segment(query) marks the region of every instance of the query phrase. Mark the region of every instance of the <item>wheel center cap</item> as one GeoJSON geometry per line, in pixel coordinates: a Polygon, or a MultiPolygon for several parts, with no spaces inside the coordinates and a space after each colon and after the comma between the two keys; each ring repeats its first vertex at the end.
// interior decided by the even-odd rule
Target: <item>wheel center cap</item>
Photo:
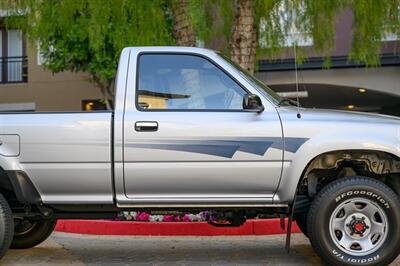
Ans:
{"type": "Polygon", "coordinates": [[[363,214],[359,213],[355,213],[353,214],[348,216],[346,220],[346,225],[345,230],[349,236],[350,236],[354,239],[360,239],[366,237],[370,232],[371,223],[367,216],[363,214]]]}
{"type": "Polygon", "coordinates": [[[364,232],[366,228],[364,224],[362,223],[355,223],[353,227],[354,231],[357,233],[362,233],[364,232]]]}

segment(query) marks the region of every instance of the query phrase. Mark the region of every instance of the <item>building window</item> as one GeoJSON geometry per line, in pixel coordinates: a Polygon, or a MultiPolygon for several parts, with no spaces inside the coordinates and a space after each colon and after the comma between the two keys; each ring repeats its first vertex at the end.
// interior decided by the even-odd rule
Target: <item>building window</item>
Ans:
{"type": "Polygon", "coordinates": [[[90,111],[103,110],[107,110],[107,107],[103,100],[96,99],[94,100],[82,100],[82,110],[85,111],[90,111]]]}
{"type": "MultiPolygon", "coordinates": [[[[384,33],[381,39],[381,41],[396,41],[400,40],[400,34],[399,32],[400,30],[397,25],[391,24],[386,24],[383,26],[384,32],[384,33]]],[[[400,14],[400,5],[398,5],[397,8],[397,14],[400,14]]]]}
{"type": "Polygon", "coordinates": [[[383,36],[381,40],[382,41],[398,41],[399,39],[397,34],[396,33],[397,31],[395,26],[387,25],[384,26],[384,31],[383,36]]]}
{"type": "Polygon", "coordinates": [[[37,43],[37,64],[38,66],[42,66],[45,62],[44,54],[40,48],[40,43],[37,43]]]}
{"type": "MultiPolygon", "coordinates": [[[[41,46],[40,42],[38,42],[36,43],[37,53],[37,65],[40,66],[45,65],[47,62],[45,55],[45,54],[42,49],[41,51],[41,46]]],[[[48,52],[55,52],[56,49],[55,48],[52,44],[51,46],[50,44],[48,52]]]]}
{"type": "Polygon", "coordinates": [[[291,47],[295,45],[300,46],[312,46],[313,44],[313,39],[307,34],[298,30],[297,27],[293,26],[291,29],[291,31],[286,35],[284,46],[287,47],[291,47]]]}
{"type": "MultiPolygon", "coordinates": [[[[279,19],[278,26],[275,22],[272,26],[279,28],[281,32],[285,32],[284,37],[283,43],[280,44],[284,47],[291,47],[295,45],[300,47],[305,46],[313,46],[314,42],[312,36],[310,32],[306,32],[297,26],[295,22],[296,18],[298,14],[289,8],[286,7],[284,2],[281,2],[277,7],[277,15],[279,19]],[[288,20],[292,23],[287,24],[288,20]]],[[[261,19],[260,24],[260,33],[259,44],[261,48],[271,48],[272,46],[265,37],[263,32],[268,31],[265,19],[261,19]]],[[[304,7],[301,6],[299,9],[300,14],[305,13],[304,7]]]]}
{"type": "Polygon", "coordinates": [[[27,82],[27,58],[25,55],[25,42],[21,31],[13,29],[7,30],[4,28],[0,28],[0,83],[16,83],[27,82]]]}

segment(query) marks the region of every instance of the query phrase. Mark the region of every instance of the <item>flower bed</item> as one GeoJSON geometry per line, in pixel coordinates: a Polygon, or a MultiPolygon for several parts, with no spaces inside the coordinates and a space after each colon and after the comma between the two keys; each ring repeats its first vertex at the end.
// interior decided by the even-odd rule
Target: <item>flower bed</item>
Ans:
{"type": "Polygon", "coordinates": [[[209,211],[203,211],[197,214],[191,214],[187,213],[178,215],[156,215],[145,212],[121,212],[116,218],[117,221],[129,221],[152,222],[203,222],[205,221],[210,222],[214,222],[218,221],[218,216],[209,211]]]}

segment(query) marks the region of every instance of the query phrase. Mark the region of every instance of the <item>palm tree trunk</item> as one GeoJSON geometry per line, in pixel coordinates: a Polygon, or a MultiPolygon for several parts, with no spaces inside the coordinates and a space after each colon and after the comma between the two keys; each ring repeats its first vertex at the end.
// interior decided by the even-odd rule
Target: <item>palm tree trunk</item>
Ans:
{"type": "Polygon", "coordinates": [[[192,46],[192,47],[196,45],[196,40],[194,31],[188,13],[187,8],[187,4],[188,6],[187,0],[171,0],[171,9],[174,20],[173,27],[173,33],[177,43],[177,45],[182,46],[192,46]]]}
{"type": "Polygon", "coordinates": [[[239,0],[232,37],[231,43],[232,49],[232,60],[248,71],[252,74],[254,73],[255,63],[256,58],[257,38],[257,34],[255,24],[255,17],[254,19],[255,11],[255,0],[239,0]]]}

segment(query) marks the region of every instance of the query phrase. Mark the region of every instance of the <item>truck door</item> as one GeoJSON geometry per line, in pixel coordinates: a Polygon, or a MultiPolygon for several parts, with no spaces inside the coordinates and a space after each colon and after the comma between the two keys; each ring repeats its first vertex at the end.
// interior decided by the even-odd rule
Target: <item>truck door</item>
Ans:
{"type": "Polygon", "coordinates": [[[142,52],[135,57],[132,65],[137,66],[135,84],[128,84],[124,124],[124,184],[126,197],[135,203],[195,203],[199,204],[212,203],[270,202],[281,176],[283,151],[282,131],[280,121],[275,107],[264,98],[265,111],[260,114],[243,110],[242,106],[243,96],[250,91],[242,85],[230,74],[218,65],[217,61],[197,54],[148,52],[142,52]]]}

